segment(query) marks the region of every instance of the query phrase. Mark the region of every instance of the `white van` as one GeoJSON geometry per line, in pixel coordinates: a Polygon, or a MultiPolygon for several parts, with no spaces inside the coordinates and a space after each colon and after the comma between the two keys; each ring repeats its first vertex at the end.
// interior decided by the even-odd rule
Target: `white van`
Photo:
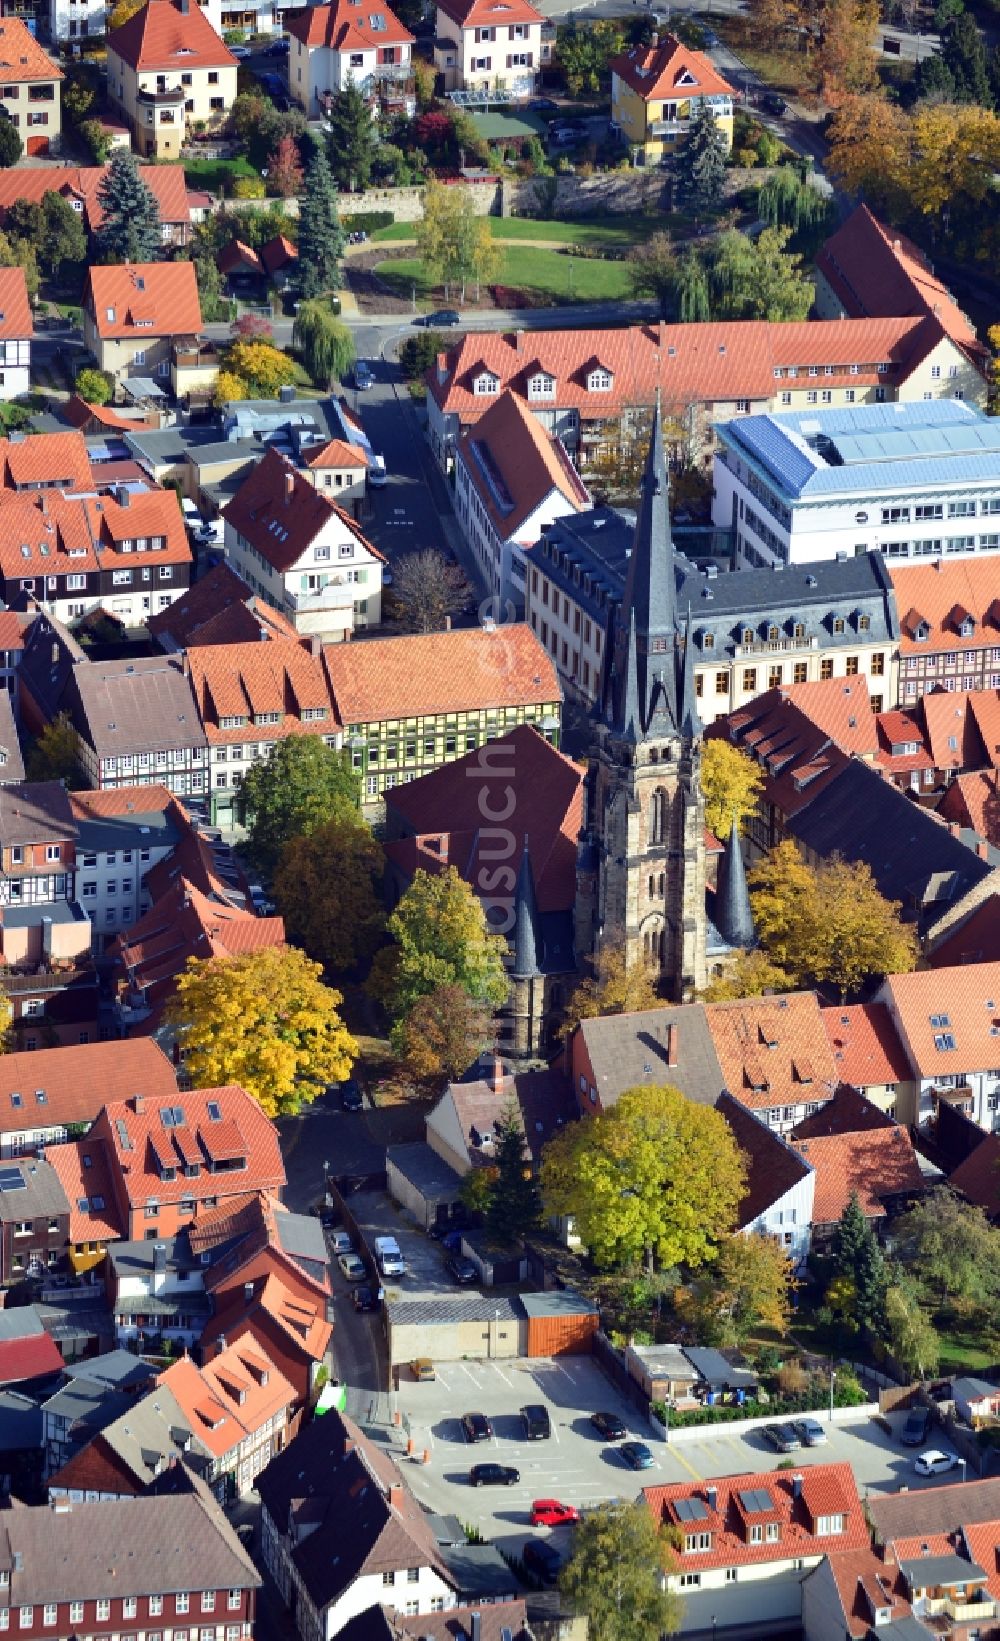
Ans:
{"type": "Polygon", "coordinates": [[[180,504],[184,521],[189,530],[200,529],[204,524],[204,520],[196,505],[189,498],[181,498],[180,504]]]}
{"type": "Polygon", "coordinates": [[[374,1246],[375,1256],[383,1278],[406,1275],[407,1266],[397,1242],[392,1236],[375,1237],[374,1246]]]}

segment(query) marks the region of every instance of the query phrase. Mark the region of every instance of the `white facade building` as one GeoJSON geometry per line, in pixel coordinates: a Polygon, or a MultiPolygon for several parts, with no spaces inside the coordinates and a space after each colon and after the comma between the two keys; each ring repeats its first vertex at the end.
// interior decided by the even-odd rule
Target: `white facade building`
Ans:
{"type": "Polygon", "coordinates": [[[818,562],[880,549],[888,560],[918,560],[1000,553],[1000,424],[963,401],[928,399],[920,402],[862,406],[851,409],[748,416],[720,424],[713,476],[713,523],[736,532],[737,568],[818,562]]]}
{"type": "Polygon", "coordinates": [[[916,1084],[915,1124],[920,1128],[934,1119],[940,1103],[950,1103],[986,1131],[1000,1131],[1000,962],[966,964],[886,977],[876,1000],[886,1004],[914,1072],[916,1084]]]}

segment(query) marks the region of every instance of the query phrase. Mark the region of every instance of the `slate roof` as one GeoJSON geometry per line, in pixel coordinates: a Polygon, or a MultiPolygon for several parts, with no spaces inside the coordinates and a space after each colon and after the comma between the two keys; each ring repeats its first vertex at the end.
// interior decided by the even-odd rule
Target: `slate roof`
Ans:
{"type": "Polygon", "coordinates": [[[886,1544],[899,1539],[918,1536],[924,1540],[934,1533],[954,1533],[967,1524],[1000,1522],[1000,1478],[940,1483],[933,1488],[886,1495],[869,1492],[866,1508],[877,1544],[886,1544]]]}
{"type": "Polygon", "coordinates": [[[170,1462],[184,1457],[187,1463],[198,1466],[210,1463],[211,1454],[205,1445],[199,1441],[182,1408],[166,1384],[160,1383],[153,1389],[132,1399],[126,1411],[106,1425],[87,1446],[72,1457],[51,1479],[55,1485],[70,1488],[86,1486],[86,1474],[97,1453],[108,1452],[132,1477],[137,1492],[152,1485],[170,1462]]]}
{"type": "Polygon", "coordinates": [[[94,662],[74,668],[71,687],[77,699],[73,715],[76,726],[99,757],[114,757],[138,752],[207,747],[207,741],[199,719],[191,682],[179,657],[137,657],[133,662],[117,661],[94,662]]]}
{"type": "Polygon", "coordinates": [[[724,1090],[716,1103],[716,1108],[726,1119],[747,1166],[747,1190],[737,1209],[737,1226],[741,1229],[754,1229],[769,1209],[813,1171],[811,1163],[744,1104],[724,1090]]]}
{"type": "Polygon", "coordinates": [[[629,1014],[615,1015],[581,1021],[576,1029],[586,1049],[594,1075],[600,1103],[607,1110],[625,1089],[647,1083],[675,1085],[687,1098],[701,1104],[715,1104],[727,1081],[715,1048],[705,1008],[700,1004],[686,1004],[629,1014]]]}
{"type": "Polygon", "coordinates": [[[351,1619],[338,1633],[340,1641],[467,1641],[472,1632],[473,1616],[478,1620],[480,1641],[530,1641],[524,1600],[486,1601],[477,1608],[461,1606],[415,1618],[409,1618],[375,1605],[351,1619]]]}

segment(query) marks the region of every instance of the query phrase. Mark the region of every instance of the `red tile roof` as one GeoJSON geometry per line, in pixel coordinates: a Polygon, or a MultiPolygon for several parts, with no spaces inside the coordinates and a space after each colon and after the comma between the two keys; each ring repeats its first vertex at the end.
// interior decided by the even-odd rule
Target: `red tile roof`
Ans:
{"type": "Polygon", "coordinates": [[[0,84],[16,84],[31,81],[61,81],[64,77],[63,71],[50,59],[22,19],[9,14],[0,19],[0,84]]]}
{"type": "Polygon", "coordinates": [[[343,540],[353,537],[378,561],[385,562],[384,557],[362,534],[354,522],[288,460],[272,447],[251,470],[224,511],[224,517],[274,569],[281,573],[291,569],[317,536],[331,524],[331,514],[343,523],[343,540]]]}
{"type": "Polygon", "coordinates": [[[146,5],[107,37],[107,50],[137,70],[188,70],[209,67],[236,66],[237,60],[223,42],[197,4],[184,4],[184,0],[148,0],[146,5]]]}
{"type": "Polygon", "coordinates": [[[296,629],[279,611],[251,591],[245,582],[226,563],[219,563],[197,581],[167,608],[151,616],[146,624],[150,632],[167,648],[176,647],[231,645],[273,637],[300,642],[296,629]]]}
{"type": "Polygon", "coordinates": [[[816,269],[830,285],[849,316],[932,315],[944,331],[983,369],[986,353],[970,321],[958,307],[948,288],[934,273],[922,252],[911,242],[876,219],[862,203],[824,245],[816,257],[816,269]]]}
{"type": "Polygon", "coordinates": [[[783,816],[790,816],[806,805],[843,769],[850,755],[838,745],[837,727],[845,739],[857,739],[867,746],[871,725],[871,745],[877,747],[877,735],[863,678],[828,681],[836,686],[842,683],[852,686],[850,694],[830,693],[822,727],[799,704],[794,693],[799,689],[826,689],[827,684],[771,689],[717,722],[709,733],[724,735],[755,758],[767,772],[766,798],[783,816]],[[856,726],[848,722],[853,715],[857,720],[856,726]]]}
{"type": "MultiPolygon", "coordinates": [[[[0,1132],[13,1133],[48,1125],[55,1126],[92,1122],[105,1102],[141,1092],[154,1099],[169,1100],[176,1091],[176,1074],[162,1050],[152,1041],[123,1042],[115,1041],[10,1053],[0,1056],[0,1132]]],[[[118,794],[107,793],[76,796],[113,797],[118,794]]]]}
{"type": "Polygon", "coordinates": [[[919,703],[927,729],[927,738],[935,768],[947,772],[979,768],[985,763],[997,763],[996,727],[998,693],[994,691],[962,692],[941,691],[924,694],[919,703]],[[984,736],[980,732],[980,722],[984,727],[991,743],[991,752],[987,753],[984,736]]]}
{"type": "Polygon", "coordinates": [[[545,17],[527,0],[438,0],[439,8],[449,17],[464,28],[476,26],[504,26],[527,23],[542,23],[545,17]]]}
{"type": "Polygon", "coordinates": [[[60,1373],[64,1365],[63,1357],[55,1341],[50,1334],[44,1332],[19,1339],[0,1340],[0,1385],[5,1386],[60,1373]]]}
{"type": "MultiPolygon", "coordinates": [[[[118,431],[138,431],[148,425],[142,417],[129,417],[119,414],[108,407],[91,404],[74,392],[61,407],[61,418],[84,433],[103,428],[118,431]]],[[[102,472],[109,465],[119,464],[102,464],[102,472]]]]}
{"type": "Polygon", "coordinates": [[[369,467],[369,459],[363,447],[351,444],[341,439],[332,439],[312,454],[305,454],[305,465],[312,470],[329,468],[338,469],[355,467],[365,469],[369,467]]]}
{"type": "Polygon", "coordinates": [[[928,948],[928,961],[932,969],[949,968],[953,966],[1000,961],[1000,895],[993,894],[979,904],[964,918],[953,926],[928,948]]]}
{"type": "Polygon", "coordinates": [[[753,1229],[757,1220],[810,1172],[809,1164],[785,1139],[774,1132],[761,1117],[724,1090],[715,1106],[723,1114],[744,1157],[747,1169],[747,1190],[738,1208],[737,1225],[740,1229],[753,1229]]]}
{"type": "Polygon", "coordinates": [[[199,1368],[187,1355],[173,1364],[156,1380],[173,1394],[198,1440],[217,1458],[222,1458],[284,1410],[291,1408],[297,1400],[295,1389],[273,1363],[258,1340],[248,1335],[199,1368]]]}
{"type": "MultiPolygon", "coordinates": [[[[46,192],[55,191],[80,210],[89,231],[97,231],[103,220],[103,211],[97,199],[98,190],[108,170],[107,166],[80,167],[72,166],[40,165],[30,167],[0,168],[0,227],[13,203],[21,198],[39,204],[46,192]]],[[[139,165],[140,176],[156,197],[162,223],[171,227],[187,226],[190,221],[190,211],[182,164],[139,165]]]]}
{"type": "Polygon", "coordinates": [[[120,1213],[115,1192],[116,1173],[111,1148],[93,1129],[84,1140],[46,1146],[46,1159],[56,1172],[70,1205],[69,1239],[72,1245],[91,1241],[101,1243],[128,1235],[128,1228],[120,1213]]]}
{"type": "Polygon", "coordinates": [[[887,1007],[883,1004],[826,1006],[820,1011],[832,1052],[838,1076],[856,1088],[889,1085],[911,1080],[913,1075],[905,1052],[887,1007]]]}
{"type": "Polygon", "coordinates": [[[255,1316],[259,1313],[271,1320],[297,1352],[316,1362],[322,1362],[334,1328],[326,1317],[326,1299],[320,1294],[307,1295],[303,1287],[284,1279],[274,1271],[253,1283],[253,1292],[249,1300],[242,1286],[217,1295],[215,1312],[203,1331],[202,1343],[210,1346],[220,1334],[237,1343],[247,1331],[253,1329],[255,1316]]]}
{"type": "Polygon", "coordinates": [[[267,274],[273,274],[298,261],[298,250],[296,245],[284,235],[277,235],[260,246],[260,260],[267,274]]]}
{"type": "Polygon", "coordinates": [[[982,648],[986,644],[1000,644],[1000,600],[995,563],[986,557],[979,559],[936,560],[930,563],[904,566],[891,562],[887,565],[900,617],[900,651],[903,656],[935,653],[941,649],[958,652],[982,648]],[[962,636],[960,611],[972,617],[974,630],[968,636],[962,636]],[[925,639],[916,637],[921,621],[930,629],[925,639]]]}
{"type": "Polygon", "coordinates": [[[235,237],[221,248],[216,257],[216,263],[222,275],[228,275],[234,272],[246,270],[258,275],[263,273],[261,260],[256,250],[235,237]]]}
{"type": "MultiPolygon", "coordinates": [[[[194,264],[188,261],[117,265],[94,265],[89,268],[84,293],[84,304],[93,316],[98,336],[103,339],[122,339],[192,334],[201,331],[202,320],[194,264]]],[[[158,6],[172,12],[171,0],[149,0],[146,11],[158,6]]],[[[144,15],[139,13],[118,32],[126,31],[144,15]]],[[[192,15],[202,17],[195,6],[192,15]]]]}
{"type": "Polygon", "coordinates": [[[904,1582],[897,1566],[887,1565],[875,1551],[867,1548],[829,1554],[826,1561],[840,1597],[843,1619],[847,1624],[850,1636],[865,1641],[873,1631],[875,1608],[889,1608],[894,1620],[907,1616],[912,1610],[906,1597],[904,1582]]]}
{"type": "Polygon", "coordinates": [[[325,663],[340,720],[346,725],[385,722],[497,706],[540,705],[561,702],[562,692],[552,660],[528,625],[520,623],[490,629],[474,628],[353,643],[324,645],[325,663]]]}
{"type": "Polygon", "coordinates": [[[708,56],[685,45],[674,35],[667,34],[653,47],[636,46],[624,54],[610,59],[608,67],[646,102],[654,99],[733,95],[733,88],[715,68],[708,56]]]}
{"type": "MultiPolygon", "coordinates": [[[[118,960],[131,988],[141,994],[149,1006],[160,1007],[172,991],[177,976],[185,969],[189,958],[227,957],[284,944],[284,923],[280,917],[261,918],[217,895],[207,895],[181,875],[155,900],[150,910],[120,937],[117,947],[118,960]]],[[[151,1029],[149,1019],[144,1026],[151,1029]]]]}
{"type": "Polygon", "coordinates": [[[712,1531],[711,1549],[676,1553],[678,1574],[696,1570],[770,1563],[805,1556],[820,1556],[831,1550],[860,1549],[868,1544],[868,1531],[850,1463],[807,1466],[799,1479],[787,1473],[770,1471],[713,1478],[710,1483],[683,1482],[645,1488],[642,1495],[656,1523],[697,1531],[712,1531]],[[750,1494],[766,1495],[757,1502],[761,1503],[760,1520],[779,1520],[782,1529],[778,1542],[750,1543],[750,1527],[755,1512],[750,1507],[750,1494]],[[675,1506],[683,1500],[698,1500],[705,1512],[704,1522],[686,1522],[675,1506]],[[819,1517],[844,1516],[844,1531],[836,1533],[818,1533],[819,1517]],[[714,1489],[714,1502],[707,1489],[714,1489]]]}
{"type": "Polygon", "coordinates": [[[823,1027],[818,1000],[814,992],[798,992],[779,998],[757,998],[706,1005],[705,1015],[728,1088],[733,1097],[754,1110],[821,1102],[833,1096],[839,1077],[823,1027]]]}
{"type": "Polygon", "coordinates": [[[136,563],[135,542],[156,540],[163,544],[148,551],[148,561],[162,566],[191,564],[192,553],[174,491],[159,489],[127,494],[127,506],[110,496],[67,496],[54,491],[25,492],[16,496],[0,496],[0,568],[7,577],[36,576],[68,571],[78,572],[106,570],[120,563],[133,570],[136,563]],[[123,543],[133,544],[125,553],[123,543]]]}
{"type": "Polygon", "coordinates": [[[979,1145],[948,1177],[948,1185],[993,1216],[1000,1212],[1000,1135],[994,1133],[985,1136],[979,1145]]]}
{"type": "Polygon", "coordinates": [[[1000,962],[983,962],[888,976],[885,982],[890,1004],[909,1054],[920,1076],[928,1079],[938,1073],[950,1075],[987,1070],[1000,1064],[997,1035],[1000,1030],[1000,962]],[[936,1046],[935,1038],[941,1039],[942,1047],[936,1046]],[[948,1038],[955,1046],[945,1045],[948,1038]]]}
{"type": "Polygon", "coordinates": [[[34,324],[29,304],[24,270],[19,267],[0,268],[0,339],[28,338],[33,335],[34,324]]]}
{"type": "Polygon", "coordinates": [[[303,10],[284,14],[287,33],[308,47],[322,47],[335,51],[374,51],[388,45],[413,45],[414,38],[383,0],[369,0],[367,5],[356,0],[335,0],[334,4],[309,6],[303,10]],[[376,18],[380,19],[380,27],[372,27],[376,18]]]}
{"type": "Polygon", "coordinates": [[[922,1191],[924,1182],[908,1132],[895,1125],[889,1127],[801,1140],[793,1138],[790,1142],[815,1170],[813,1225],[827,1225],[838,1222],[853,1193],[857,1194],[863,1213],[869,1218],[883,1218],[886,1212],[883,1198],[892,1194],[922,1191]]]}
{"type": "Polygon", "coordinates": [[[659,386],[665,406],[687,407],[694,403],[730,403],[741,397],[770,402],[776,390],[775,371],[796,368],[803,377],[810,367],[831,367],[835,375],[825,381],[846,385],[886,385],[905,379],[919,345],[920,319],[895,319],[785,322],[747,321],[639,325],[617,330],[583,329],[516,332],[470,332],[440,357],[427,376],[429,390],[444,411],[456,414],[464,426],[474,423],[490,406],[494,399],[474,392],[474,381],[484,370],[497,377],[500,391],[509,388],[528,403],[528,378],[539,367],[555,379],[555,398],[545,401],[545,408],[575,409],[582,419],[616,417],[625,406],[652,406],[659,386]],[[610,390],[590,389],[588,381],[597,366],[613,377],[610,390]],[[889,373],[880,373],[877,366],[889,361],[889,373]]]}
{"type": "Polygon", "coordinates": [[[53,484],[68,490],[93,490],[94,482],[86,445],[80,432],[69,431],[37,434],[31,436],[17,435],[0,440],[0,467],[3,490],[29,490],[33,487],[53,484]]]}
{"type": "Polygon", "coordinates": [[[188,655],[192,685],[207,738],[212,744],[243,743],[249,738],[257,742],[276,740],[298,733],[331,734],[339,727],[321,657],[296,636],[293,640],[277,636],[265,643],[258,641],[189,648],[188,655]],[[258,724],[256,718],[277,714],[278,722],[258,724]],[[222,719],[240,718],[237,727],[223,727],[222,719]],[[304,719],[305,712],[323,713],[324,717],[304,719]]]}
{"type": "Polygon", "coordinates": [[[877,761],[880,767],[889,771],[901,785],[898,778],[910,772],[934,768],[919,701],[913,710],[897,709],[877,714],[876,719],[879,747],[877,761]],[[913,752],[894,751],[893,747],[915,745],[917,750],[913,752]]]}
{"type": "MultiPolygon", "coordinates": [[[[580,512],[592,505],[590,496],[558,438],[548,433],[519,397],[508,391],[496,399],[459,443],[458,456],[500,540],[516,539],[519,531],[555,491],[568,506],[559,510],[580,512]]],[[[524,540],[533,545],[538,535],[537,527],[524,540]]]]}

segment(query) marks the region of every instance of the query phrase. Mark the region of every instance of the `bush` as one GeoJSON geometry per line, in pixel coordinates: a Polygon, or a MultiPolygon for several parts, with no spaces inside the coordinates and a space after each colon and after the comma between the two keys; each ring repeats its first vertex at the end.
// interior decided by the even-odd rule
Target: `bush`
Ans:
{"type": "Polygon", "coordinates": [[[95,367],[83,367],[77,374],[74,385],[76,393],[87,402],[99,406],[104,406],[111,400],[114,390],[114,382],[109,374],[95,367]]]}
{"type": "MultiPolygon", "coordinates": [[[[777,1418],[813,1411],[825,1402],[825,1397],[808,1391],[798,1396],[775,1396],[766,1403],[750,1398],[741,1405],[729,1404],[685,1410],[670,1409],[668,1417],[664,1402],[653,1402],[650,1409],[660,1420],[673,1428],[691,1428],[758,1418],[777,1418]]],[[[866,1399],[861,1387],[851,1374],[843,1373],[835,1382],[834,1406],[849,1407],[861,1405],[866,1399]]]]}
{"type": "Polygon", "coordinates": [[[393,225],[395,218],[393,211],[372,211],[343,215],[341,219],[341,224],[345,232],[362,231],[372,234],[376,231],[393,225]]]}
{"type": "Polygon", "coordinates": [[[798,1361],[790,1361],[782,1365],[777,1376],[777,1382],[782,1392],[789,1397],[798,1398],[805,1392],[811,1379],[798,1361]]]}

